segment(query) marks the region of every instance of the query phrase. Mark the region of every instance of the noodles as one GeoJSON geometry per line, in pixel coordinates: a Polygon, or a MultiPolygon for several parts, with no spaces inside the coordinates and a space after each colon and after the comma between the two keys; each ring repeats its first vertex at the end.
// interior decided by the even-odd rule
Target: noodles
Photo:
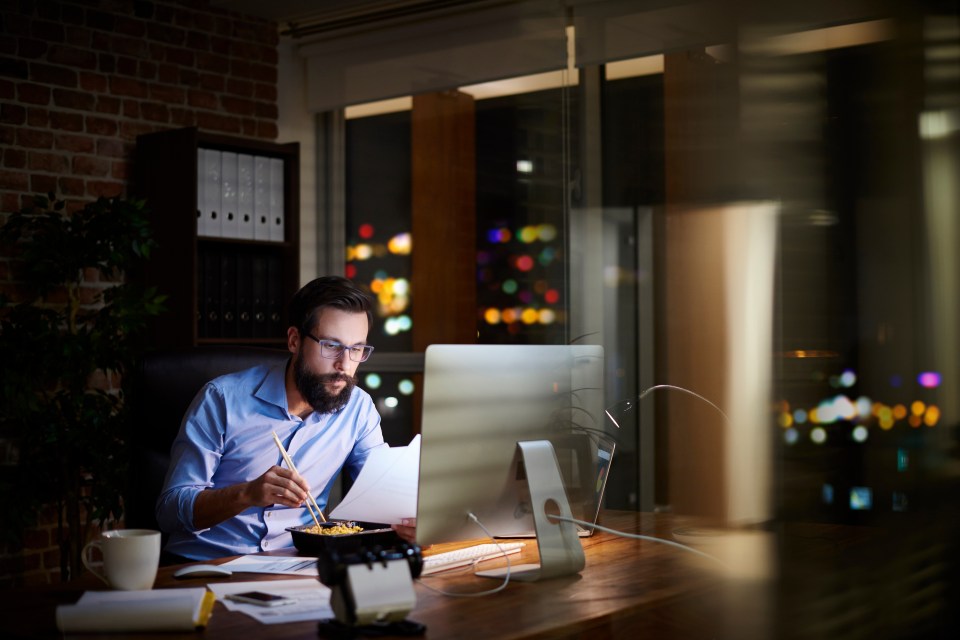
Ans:
{"type": "Polygon", "coordinates": [[[314,525],[303,529],[304,532],[313,534],[326,535],[343,535],[361,532],[364,529],[352,522],[341,522],[325,526],[320,526],[314,525]]]}

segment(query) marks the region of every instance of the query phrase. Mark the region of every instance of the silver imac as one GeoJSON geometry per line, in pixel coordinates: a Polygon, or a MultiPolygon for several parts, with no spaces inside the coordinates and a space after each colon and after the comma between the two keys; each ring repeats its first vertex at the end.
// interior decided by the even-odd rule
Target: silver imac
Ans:
{"type": "Polygon", "coordinates": [[[487,534],[467,515],[471,513],[496,537],[526,537],[536,530],[542,539],[541,523],[535,523],[536,500],[532,500],[520,442],[547,441],[552,445],[559,472],[560,494],[566,498],[572,518],[595,523],[616,440],[607,432],[603,408],[603,348],[595,345],[430,345],[425,356],[416,539],[420,545],[484,538],[487,534]]]}

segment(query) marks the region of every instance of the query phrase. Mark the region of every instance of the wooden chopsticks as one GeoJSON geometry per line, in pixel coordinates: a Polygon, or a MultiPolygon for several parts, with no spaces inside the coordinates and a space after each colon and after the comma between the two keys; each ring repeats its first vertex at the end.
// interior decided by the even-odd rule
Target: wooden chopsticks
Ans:
{"type": "MultiPolygon", "coordinates": [[[[320,527],[320,520],[327,522],[320,508],[316,502],[312,494],[308,494],[308,499],[305,504],[307,508],[314,520],[317,526],[320,527]],[[316,510],[316,515],[314,512],[314,507],[316,510]]],[[[292,460],[289,456],[276,433],[272,432],[274,440],[281,454],[289,469],[299,474],[292,460]]]]}

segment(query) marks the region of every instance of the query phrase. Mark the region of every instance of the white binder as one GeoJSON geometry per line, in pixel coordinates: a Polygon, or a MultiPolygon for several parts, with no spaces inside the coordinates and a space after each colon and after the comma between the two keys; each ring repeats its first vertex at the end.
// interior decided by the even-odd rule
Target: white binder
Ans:
{"type": "Polygon", "coordinates": [[[285,217],[284,212],[284,160],[279,158],[270,158],[270,165],[271,180],[270,189],[270,216],[268,237],[272,241],[282,242],[284,238],[285,217]]]}
{"type": "Polygon", "coordinates": [[[221,155],[221,209],[220,213],[221,223],[221,236],[227,238],[239,238],[239,223],[237,207],[238,203],[238,158],[237,153],[224,151],[221,155]]]}
{"type": "Polygon", "coordinates": [[[206,205],[205,193],[206,171],[206,150],[202,148],[198,148],[197,153],[197,172],[196,211],[196,232],[198,236],[208,236],[206,218],[204,214],[206,205]]]}
{"type": "Polygon", "coordinates": [[[237,192],[238,238],[250,240],[254,239],[254,192],[255,188],[254,175],[254,159],[252,155],[246,154],[238,154],[238,187],[237,192]]]}
{"type": "Polygon", "coordinates": [[[205,183],[204,187],[205,201],[204,213],[205,221],[205,236],[221,236],[221,152],[217,150],[207,149],[205,153],[205,183]]]}
{"type": "Polygon", "coordinates": [[[254,240],[269,240],[270,202],[271,176],[270,171],[270,158],[263,156],[254,156],[254,163],[254,240]]]}

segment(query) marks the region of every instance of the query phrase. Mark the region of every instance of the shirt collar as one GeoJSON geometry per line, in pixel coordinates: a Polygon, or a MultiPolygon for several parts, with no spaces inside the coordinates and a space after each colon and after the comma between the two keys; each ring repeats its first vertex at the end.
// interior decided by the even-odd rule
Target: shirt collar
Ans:
{"type": "Polygon", "coordinates": [[[285,414],[289,412],[286,392],[285,379],[286,368],[290,361],[289,358],[285,363],[273,365],[269,368],[265,377],[254,395],[259,399],[282,408],[285,414]]]}

